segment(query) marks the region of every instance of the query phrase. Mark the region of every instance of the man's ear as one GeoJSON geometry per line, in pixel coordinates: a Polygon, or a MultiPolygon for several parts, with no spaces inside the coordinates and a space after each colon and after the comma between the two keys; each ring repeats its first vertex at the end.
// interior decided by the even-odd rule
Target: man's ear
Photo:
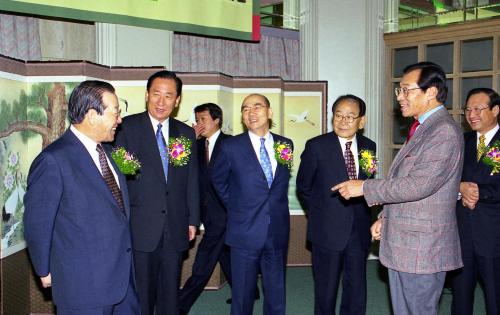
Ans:
{"type": "Polygon", "coordinates": [[[427,100],[431,100],[436,99],[436,98],[438,94],[438,89],[436,87],[432,86],[425,91],[426,97],[427,95],[427,100]]]}
{"type": "Polygon", "coordinates": [[[361,117],[359,123],[359,129],[363,129],[366,124],[367,120],[367,119],[366,115],[365,115],[361,117]]]}

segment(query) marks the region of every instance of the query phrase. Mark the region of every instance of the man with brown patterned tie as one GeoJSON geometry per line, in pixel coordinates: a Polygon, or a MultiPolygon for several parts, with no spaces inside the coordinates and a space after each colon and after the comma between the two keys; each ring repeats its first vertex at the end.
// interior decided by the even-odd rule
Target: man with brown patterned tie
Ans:
{"type": "Polygon", "coordinates": [[[52,287],[52,295],[59,315],[141,314],[135,291],[132,268],[132,245],[129,225],[130,209],[125,178],[100,143],[113,141],[117,126],[121,123],[120,110],[114,88],[108,83],[100,81],[84,81],[71,92],[68,107],[68,114],[71,126],[64,134],[41,152],[32,163],[28,178],[28,187],[24,202],[25,207],[24,218],[25,236],[33,265],[43,287],[52,287]]]}
{"type": "Polygon", "coordinates": [[[370,235],[371,215],[370,210],[362,197],[346,201],[338,194],[331,193],[329,189],[332,185],[351,179],[366,179],[374,176],[368,173],[360,165],[360,151],[369,150],[375,155],[376,146],[373,141],[357,133],[366,123],[366,105],[362,99],[353,95],[342,95],[332,104],[333,120],[333,132],[318,136],[307,141],[297,176],[297,192],[308,213],[308,225],[307,236],[312,245],[312,255],[315,295],[315,315],[330,315],[335,313],[338,287],[343,272],[343,290],[340,314],[355,314],[364,315],[366,311],[366,260],[371,241],[370,235]]]}
{"type": "Polygon", "coordinates": [[[380,249],[380,262],[389,269],[389,278],[393,310],[395,314],[434,315],[438,314],[438,304],[447,271],[460,268],[462,263],[455,210],[463,159],[463,138],[461,130],[443,105],[447,95],[446,76],[441,67],[431,62],[422,62],[406,67],[399,87],[395,90],[403,117],[414,117],[419,123],[413,135],[405,144],[395,157],[386,179],[351,180],[337,185],[331,190],[339,191],[346,200],[363,195],[369,205],[384,204],[384,210],[372,228],[372,237],[381,240],[380,249]]]}

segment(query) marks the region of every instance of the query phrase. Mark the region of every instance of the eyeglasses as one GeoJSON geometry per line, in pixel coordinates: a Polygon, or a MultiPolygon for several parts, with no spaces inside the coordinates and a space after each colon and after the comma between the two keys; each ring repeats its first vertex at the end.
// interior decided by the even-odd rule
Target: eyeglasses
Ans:
{"type": "Polygon", "coordinates": [[[360,116],[355,116],[349,115],[345,116],[339,113],[335,113],[334,115],[334,119],[337,121],[346,121],[347,123],[351,123],[356,119],[360,118],[360,116]]]}
{"type": "Polygon", "coordinates": [[[406,97],[408,96],[409,92],[409,91],[413,90],[422,89],[419,87],[413,88],[409,88],[404,87],[400,88],[395,88],[394,90],[396,97],[399,97],[400,94],[402,94],[406,97]]]}
{"type": "Polygon", "coordinates": [[[256,104],[252,106],[250,106],[246,105],[241,107],[241,112],[244,113],[248,113],[251,111],[259,112],[263,110],[263,109],[268,107],[268,106],[261,104],[256,104]]]}
{"type": "Polygon", "coordinates": [[[469,115],[473,113],[476,114],[480,115],[484,109],[489,109],[489,106],[483,106],[485,107],[468,108],[468,107],[464,109],[464,113],[467,115],[469,115]]]}

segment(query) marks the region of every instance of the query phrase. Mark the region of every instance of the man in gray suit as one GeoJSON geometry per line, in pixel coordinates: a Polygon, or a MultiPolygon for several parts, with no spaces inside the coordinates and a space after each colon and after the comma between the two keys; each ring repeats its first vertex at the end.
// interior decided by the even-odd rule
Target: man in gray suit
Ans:
{"type": "Polygon", "coordinates": [[[331,190],[338,191],[346,199],[363,195],[369,205],[384,204],[384,210],[371,228],[373,239],[381,239],[380,250],[380,262],[389,269],[389,277],[393,310],[395,314],[430,315],[438,313],[438,303],[444,283],[446,271],[460,268],[462,263],[455,211],[455,206],[459,188],[463,157],[463,137],[460,129],[443,105],[447,95],[445,75],[441,67],[429,62],[422,62],[406,67],[399,88],[395,89],[403,116],[415,118],[406,142],[394,159],[386,179],[350,180],[335,186],[331,190]]]}

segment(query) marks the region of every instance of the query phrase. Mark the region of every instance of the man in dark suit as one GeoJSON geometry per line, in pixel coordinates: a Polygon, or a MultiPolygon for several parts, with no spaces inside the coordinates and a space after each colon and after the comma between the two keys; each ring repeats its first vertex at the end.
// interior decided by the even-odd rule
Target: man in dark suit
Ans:
{"type": "Polygon", "coordinates": [[[133,283],[131,240],[129,222],[130,211],[125,177],[121,174],[108,153],[104,151],[101,143],[113,141],[116,128],[121,122],[119,106],[114,89],[110,84],[99,81],[84,81],[71,92],[68,107],[68,113],[71,126],[62,136],[47,147],[38,155],[31,166],[28,178],[28,186],[24,201],[25,208],[24,217],[25,238],[36,274],[40,276],[43,287],[52,287],[52,295],[58,314],[100,315],[105,314],[140,314],[139,307],[133,283]]]}
{"type": "Polygon", "coordinates": [[[350,179],[367,179],[373,176],[374,171],[362,167],[360,152],[367,149],[375,156],[376,146],[374,142],[356,132],[366,124],[366,106],[363,100],[353,95],[342,95],[332,105],[333,119],[333,132],[318,136],[308,141],[302,154],[297,177],[297,193],[308,211],[308,239],[312,245],[312,258],[315,288],[315,314],[334,315],[340,277],[343,271],[342,301],[339,314],[366,314],[366,260],[371,240],[370,232],[371,218],[370,210],[363,198],[345,199],[329,190],[332,186],[350,179]]]}
{"type": "Polygon", "coordinates": [[[136,155],[142,164],[141,173],[137,176],[126,178],[130,194],[132,235],[134,248],[138,297],[143,315],[152,315],[179,314],[178,293],[183,254],[189,248],[189,243],[195,236],[196,228],[199,224],[199,191],[197,151],[195,147],[195,134],[192,128],[170,116],[173,110],[179,105],[182,89],[182,82],[172,71],[161,71],[154,74],[148,79],[146,95],[147,111],[126,117],[117,135],[116,143],[136,155]],[[180,144],[184,141],[181,147],[174,147],[173,142],[180,144]],[[187,144],[184,139],[188,140],[192,144],[187,144]]]}
{"type": "Polygon", "coordinates": [[[251,94],[244,99],[241,108],[243,121],[248,131],[224,141],[211,169],[213,185],[216,192],[226,207],[227,213],[226,243],[231,247],[231,264],[233,284],[231,314],[236,315],[252,314],[257,276],[260,268],[262,274],[264,298],[264,314],[285,315],[285,271],[289,232],[288,186],[290,175],[291,155],[283,156],[279,152],[285,153],[294,149],[292,141],[269,131],[269,122],[272,116],[269,100],[265,96],[258,94],[251,94]]]}
{"type": "Polygon", "coordinates": [[[231,136],[224,134],[221,130],[223,119],[223,113],[220,107],[213,103],[205,103],[194,108],[196,123],[195,129],[201,137],[197,141],[197,146],[199,162],[201,221],[204,227],[203,237],[198,247],[190,278],[186,282],[180,293],[180,305],[181,313],[187,314],[190,309],[202,292],[209,280],[218,261],[230,286],[231,284],[230,254],[228,246],[224,243],[227,217],[226,209],[213,190],[208,174],[210,168],[219,151],[221,142],[231,136]]]}
{"type": "Polygon", "coordinates": [[[351,180],[334,186],[331,190],[338,191],[346,200],[363,195],[368,205],[385,204],[380,217],[371,228],[373,237],[380,240],[380,262],[388,268],[392,307],[395,314],[415,314],[438,315],[438,305],[447,271],[462,268],[462,263],[455,208],[463,162],[463,139],[459,126],[450,115],[443,104],[447,97],[446,77],[442,67],[430,62],[421,62],[405,67],[399,88],[394,89],[403,116],[415,119],[406,142],[394,159],[386,179],[351,180]]]}
{"type": "Polygon", "coordinates": [[[500,139],[500,134],[498,120],[500,108],[500,97],[495,91],[489,88],[476,88],[469,92],[466,101],[465,117],[473,131],[464,133],[465,145],[464,165],[460,187],[461,200],[458,201],[456,210],[459,232],[462,256],[464,267],[453,273],[452,284],[453,295],[452,306],[452,315],[473,315],[474,293],[478,276],[484,285],[487,315],[500,314],[500,238],[500,174],[492,172],[492,167],[486,164],[481,160],[485,155],[487,146],[500,139]]]}

